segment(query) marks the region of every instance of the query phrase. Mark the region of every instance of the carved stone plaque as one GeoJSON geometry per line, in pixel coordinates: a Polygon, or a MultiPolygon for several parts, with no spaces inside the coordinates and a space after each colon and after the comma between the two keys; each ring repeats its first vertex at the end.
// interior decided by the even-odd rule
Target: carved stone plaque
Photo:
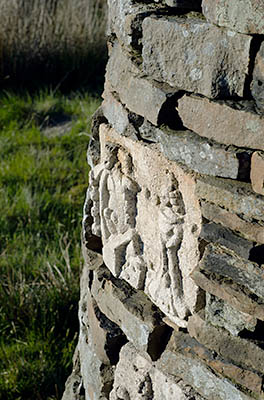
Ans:
{"type": "Polygon", "coordinates": [[[101,125],[100,130],[101,160],[99,164],[95,166],[90,175],[90,194],[93,204],[91,212],[94,222],[92,228],[93,234],[101,235],[103,244],[103,256],[105,264],[115,276],[124,279],[137,289],[142,289],[151,299],[172,321],[180,326],[185,327],[187,317],[195,311],[199,305],[199,289],[189,276],[199,262],[198,238],[201,228],[201,216],[199,203],[195,193],[195,179],[175,163],[167,160],[158,150],[157,145],[146,145],[118,135],[114,130],[106,125],[101,125]]]}

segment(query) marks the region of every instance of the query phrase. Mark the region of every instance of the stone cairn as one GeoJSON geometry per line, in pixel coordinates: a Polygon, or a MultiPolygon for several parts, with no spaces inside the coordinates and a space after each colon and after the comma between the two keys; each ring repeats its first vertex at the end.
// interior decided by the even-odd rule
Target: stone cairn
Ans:
{"type": "Polygon", "coordinates": [[[67,381],[63,400],[165,400],[233,400],[264,399],[263,381],[264,369],[264,79],[264,0],[109,0],[109,21],[108,32],[109,54],[102,105],[93,118],[93,133],[88,152],[88,160],[91,168],[83,222],[83,251],[85,263],[81,279],[81,297],[79,305],[80,334],[72,374],[67,381]]]}

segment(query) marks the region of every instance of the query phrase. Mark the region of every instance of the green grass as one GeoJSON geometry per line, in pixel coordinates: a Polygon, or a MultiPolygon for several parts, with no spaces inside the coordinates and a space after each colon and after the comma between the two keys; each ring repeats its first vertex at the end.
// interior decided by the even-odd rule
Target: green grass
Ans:
{"type": "Polygon", "coordinates": [[[68,97],[45,91],[32,96],[4,93],[0,95],[0,241],[0,400],[60,399],[63,391],[66,378],[71,369],[71,360],[76,342],[78,329],[77,310],[79,295],[79,273],[82,262],[80,251],[80,239],[82,211],[88,177],[88,170],[86,160],[86,150],[89,138],[89,127],[91,115],[99,105],[99,100],[88,95],[74,94],[68,97]],[[66,121],[71,119],[71,128],[66,132],[48,130],[49,126],[63,119],[66,121]]]}

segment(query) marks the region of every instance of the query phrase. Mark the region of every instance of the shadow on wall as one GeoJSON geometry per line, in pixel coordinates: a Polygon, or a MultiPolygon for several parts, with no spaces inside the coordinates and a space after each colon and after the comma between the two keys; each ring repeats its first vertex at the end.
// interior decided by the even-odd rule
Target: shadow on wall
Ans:
{"type": "Polygon", "coordinates": [[[75,86],[81,83],[85,85],[92,82],[95,87],[100,86],[104,71],[107,55],[105,32],[107,17],[107,7],[106,0],[15,0],[11,2],[4,0],[0,0],[0,83],[1,87],[22,85],[28,87],[46,83],[60,86],[60,90],[75,86]]]}

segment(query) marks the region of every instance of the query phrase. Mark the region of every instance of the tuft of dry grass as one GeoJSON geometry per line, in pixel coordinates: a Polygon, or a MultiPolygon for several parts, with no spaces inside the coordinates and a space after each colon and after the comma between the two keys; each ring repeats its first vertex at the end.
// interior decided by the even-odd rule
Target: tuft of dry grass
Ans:
{"type": "Polygon", "coordinates": [[[94,57],[105,57],[105,33],[107,21],[107,7],[106,0],[0,0],[0,73],[3,79],[10,75],[17,75],[33,68],[43,68],[52,72],[63,65],[65,70],[78,69],[90,59],[91,63],[95,62],[94,57]]]}

